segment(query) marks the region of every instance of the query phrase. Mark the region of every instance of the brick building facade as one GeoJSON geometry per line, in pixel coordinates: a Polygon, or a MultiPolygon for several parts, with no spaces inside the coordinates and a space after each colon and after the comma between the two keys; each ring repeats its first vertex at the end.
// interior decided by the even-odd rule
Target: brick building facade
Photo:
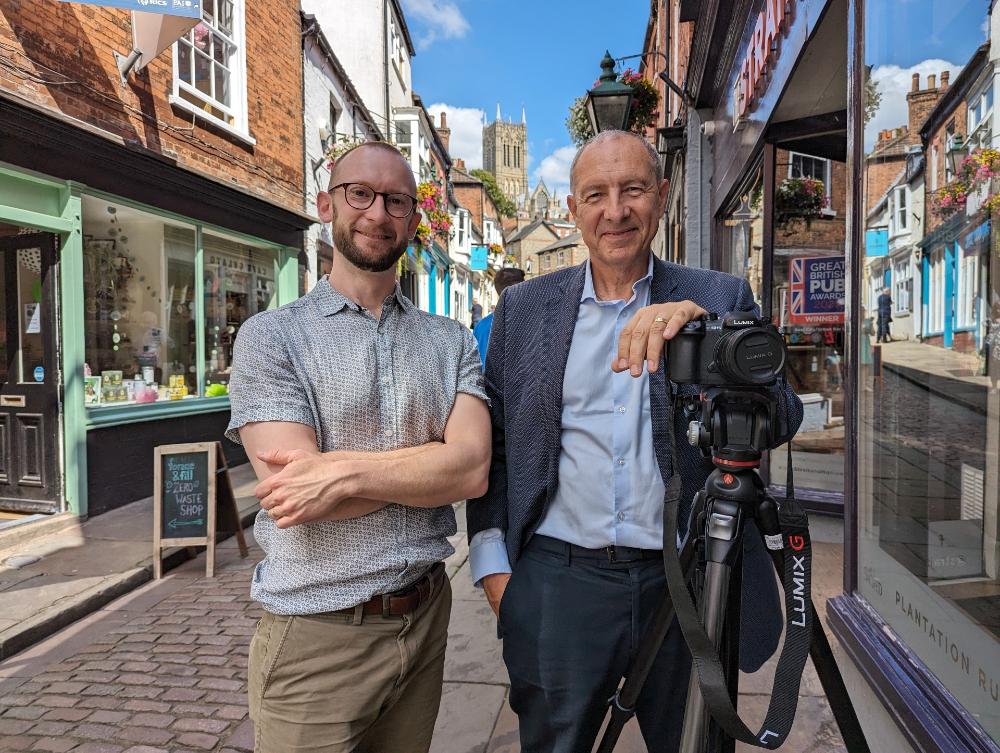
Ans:
{"type": "MultiPolygon", "coordinates": [[[[229,416],[228,384],[233,343],[242,323],[255,313],[297,298],[302,234],[315,220],[303,211],[304,170],[301,20],[297,1],[279,0],[265,4],[231,0],[203,4],[202,18],[174,44],[122,82],[113,53],[128,53],[133,44],[133,14],[122,10],[54,0],[13,1],[0,8],[0,232],[8,271],[25,290],[33,290],[32,328],[24,330],[7,321],[6,331],[17,333],[33,382],[9,381],[4,390],[38,409],[31,442],[17,431],[3,437],[35,481],[0,488],[0,507],[30,512],[95,514],[152,494],[154,444],[219,440],[229,416]]],[[[241,447],[223,442],[230,463],[245,461],[241,447]]]]}

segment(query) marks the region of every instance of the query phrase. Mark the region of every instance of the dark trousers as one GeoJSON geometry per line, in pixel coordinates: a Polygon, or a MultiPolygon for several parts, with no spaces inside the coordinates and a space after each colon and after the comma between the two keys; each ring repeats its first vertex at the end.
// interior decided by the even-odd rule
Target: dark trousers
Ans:
{"type": "Polygon", "coordinates": [[[889,317],[879,316],[877,323],[877,343],[887,342],[891,342],[890,326],[891,320],[889,317]]]}
{"type": "MultiPolygon", "coordinates": [[[[589,753],[603,720],[608,700],[631,661],[666,591],[661,558],[619,562],[571,555],[569,545],[548,537],[534,536],[516,563],[499,609],[504,658],[511,679],[510,704],[519,719],[522,753],[589,753]]],[[[637,703],[637,718],[649,753],[673,753],[679,746],[691,659],[675,620],[637,703]]]]}

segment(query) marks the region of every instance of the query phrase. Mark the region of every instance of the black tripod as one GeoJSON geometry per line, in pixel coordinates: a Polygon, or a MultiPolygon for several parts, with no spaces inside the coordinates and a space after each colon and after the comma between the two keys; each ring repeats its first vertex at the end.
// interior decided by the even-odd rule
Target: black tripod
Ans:
{"type": "MultiPolygon", "coordinates": [[[[772,443],[776,409],[774,395],[764,388],[711,388],[686,409],[690,415],[700,411],[700,420],[691,421],[687,439],[711,457],[715,468],[693,502],[690,533],[677,558],[685,578],[700,595],[701,619],[705,633],[720,655],[725,683],[706,684],[717,700],[721,692],[727,695],[734,708],[737,695],[741,556],[746,522],[753,519],[768,549],[777,572],[783,581],[800,577],[788,565],[782,550],[787,543],[796,544],[795,538],[784,536],[777,503],[767,494],[758,472],[762,451],[772,443]]],[[[787,599],[786,645],[791,624],[812,625],[805,634],[811,656],[849,753],[868,753],[868,747],[812,601],[787,599]]],[[[670,595],[662,603],[631,667],[609,703],[611,711],[596,753],[612,753],[625,724],[632,717],[639,694],[677,612],[670,595]]],[[[680,753],[728,753],[735,749],[735,740],[709,715],[698,673],[691,673],[680,753]]],[[[802,665],[795,678],[774,691],[797,694],[802,665]]],[[[728,729],[739,728],[750,734],[735,715],[725,719],[728,729]]],[[[771,709],[758,744],[767,745],[771,709]]],[[[789,478],[787,497],[794,498],[794,486],[789,478]]],[[[665,519],[665,528],[676,529],[676,524],[665,519]]],[[[665,547],[674,539],[665,531],[665,547]]],[[[783,655],[777,672],[782,673],[783,655]]]]}

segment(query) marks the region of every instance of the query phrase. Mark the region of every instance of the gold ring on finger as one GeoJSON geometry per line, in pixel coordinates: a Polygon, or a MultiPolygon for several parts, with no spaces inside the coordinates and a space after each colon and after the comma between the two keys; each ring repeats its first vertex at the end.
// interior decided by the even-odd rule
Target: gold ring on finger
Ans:
{"type": "Polygon", "coordinates": [[[661,316],[657,316],[654,320],[655,323],[662,323],[667,322],[665,318],[661,316]]]}

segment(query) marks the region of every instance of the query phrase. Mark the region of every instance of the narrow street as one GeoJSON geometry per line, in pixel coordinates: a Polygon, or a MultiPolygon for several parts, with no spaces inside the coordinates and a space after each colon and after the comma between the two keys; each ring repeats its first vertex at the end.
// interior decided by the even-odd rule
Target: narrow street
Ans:
{"type": "MultiPolygon", "coordinates": [[[[47,751],[54,753],[185,753],[199,751],[242,753],[253,750],[253,728],[246,709],[246,664],[249,644],[260,610],[248,597],[248,579],[261,553],[251,539],[250,557],[241,561],[233,538],[220,545],[216,578],[204,578],[204,558],[192,559],[158,582],[154,580],[0,665],[0,753],[47,751]]],[[[469,580],[463,531],[454,536],[457,551],[448,563],[454,594],[444,692],[432,753],[518,753],[516,719],[506,703],[507,683],[491,611],[469,580]]],[[[807,665],[796,724],[786,748],[797,753],[842,753],[843,748],[814,671],[807,665]]],[[[837,590],[841,547],[836,541],[839,522],[819,518],[813,525],[817,536],[814,599],[818,605],[837,590]]],[[[773,665],[741,682],[741,710],[751,723],[762,718],[773,675],[773,665]]],[[[618,745],[618,753],[642,753],[646,750],[632,722],[618,745]]]]}

